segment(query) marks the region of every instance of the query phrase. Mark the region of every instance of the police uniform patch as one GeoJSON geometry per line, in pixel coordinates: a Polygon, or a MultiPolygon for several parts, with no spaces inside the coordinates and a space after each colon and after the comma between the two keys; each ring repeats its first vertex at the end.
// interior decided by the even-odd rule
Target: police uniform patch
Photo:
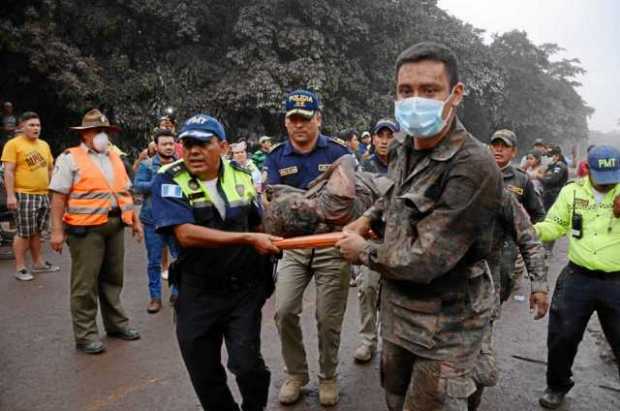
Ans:
{"type": "Polygon", "coordinates": [[[241,184],[237,184],[235,187],[236,191],[240,197],[243,197],[245,192],[245,186],[241,184]]]}
{"type": "Polygon", "coordinates": [[[288,167],[281,169],[278,170],[278,171],[281,177],[282,177],[298,173],[298,167],[296,166],[290,166],[292,167],[288,167]]]}
{"type": "Polygon", "coordinates": [[[161,197],[164,198],[182,198],[182,191],[180,186],[171,184],[162,184],[161,187],[161,197]]]}
{"type": "Polygon", "coordinates": [[[506,187],[508,191],[509,191],[519,196],[522,196],[524,193],[524,189],[520,187],[512,185],[507,185],[506,187]]]}
{"type": "Polygon", "coordinates": [[[199,187],[198,181],[192,180],[188,183],[189,188],[192,190],[197,190],[199,187]]]}
{"type": "Polygon", "coordinates": [[[330,164],[319,164],[318,166],[318,170],[321,172],[323,172],[327,170],[329,168],[330,164]]]}
{"type": "Polygon", "coordinates": [[[586,199],[576,198],[575,201],[575,207],[578,208],[584,208],[584,209],[588,207],[589,201],[586,199]]]}

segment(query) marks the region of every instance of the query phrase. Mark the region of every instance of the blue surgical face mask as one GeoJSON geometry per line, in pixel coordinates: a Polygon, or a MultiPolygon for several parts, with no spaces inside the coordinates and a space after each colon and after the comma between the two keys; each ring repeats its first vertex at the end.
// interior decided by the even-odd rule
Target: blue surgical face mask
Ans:
{"type": "Polygon", "coordinates": [[[412,97],[396,101],[395,104],[395,116],[401,127],[407,134],[420,139],[433,137],[440,133],[446,125],[446,121],[442,116],[444,106],[451,96],[445,101],[419,97],[412,97]]]}

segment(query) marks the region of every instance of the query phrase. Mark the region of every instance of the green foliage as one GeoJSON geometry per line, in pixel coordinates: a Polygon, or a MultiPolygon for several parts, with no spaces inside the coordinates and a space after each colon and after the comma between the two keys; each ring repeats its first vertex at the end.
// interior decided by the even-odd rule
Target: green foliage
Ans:
{"type": "Polygon", "coordinates": [[[576,59],[550,61],[561,48],[552,44],[534,46],[523,32],[511,32],[497,37],[489,47],[482,42],[483,32],[443,12],[433,0],[322,0],[307,1],[295,0],[92,0],[84,3],[74,0],[4,0],[0,20],[0,62],[3,68],[0,97],[14,100],[18,109],[33,109],[43,114],[46,138],[54,140],[57,151],[76,139],[66,133],[66,126],[80,122],[81,114],[96,104],[125,129],[121,144],[126,151],[137,150],[145,144],[156,118],[167,104],[176,107],[180,119],[202,110],[220,117],[232,136],[282,133],[281,103],[287,91],[304,86],[315,90],[322,98],[325,130],[332,133],[351,126],[366,130],[378,118],[393,115],[394,63],[399,52],[422,39],[442,42],[452,47],[459,57],[461,75],[468,92],[460,114],[469,129],[484,140],[498,127],[512,127],[526,144],[539,137],[558,142],[583,139],[586,135],[586,118],[591,112],[576,92],[575,76],[584,72],[576,59]]]}

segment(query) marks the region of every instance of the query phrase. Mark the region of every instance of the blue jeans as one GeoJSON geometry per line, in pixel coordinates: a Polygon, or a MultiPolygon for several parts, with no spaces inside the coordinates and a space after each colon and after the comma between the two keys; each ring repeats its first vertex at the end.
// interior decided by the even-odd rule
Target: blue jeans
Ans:
{"type": "MultiPolygon", "coordinates": [[[[163,246],[167,245],[170,255],[174,260],[178,255],[178,247],[173,236],[169,235],[159,234],[155,232],[155,226],[152,224],[143,224],[145,243],[148,262],[147,269],[149,294],[152,299],[161,299],[161,263],[163,246]]],[[[177,290],[173,287],[171,293],[176,294],[177,290]]]]}

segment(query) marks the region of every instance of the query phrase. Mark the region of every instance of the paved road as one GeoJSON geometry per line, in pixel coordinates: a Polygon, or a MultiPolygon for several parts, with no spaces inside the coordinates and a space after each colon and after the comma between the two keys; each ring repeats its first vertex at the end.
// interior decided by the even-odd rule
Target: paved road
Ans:
{"type": "MultiPolygon", "coordinates": [[[[48,253],[49,259],[63,268],[59,273],[38,275],[34,281],[22,283],[12,278],[13,267],[11,261],[0,261],[0,398],[0,410],[14,411],[81,410],[91,411],[134,410],[199,410],[200,406],[193,392],[174,338],[171,309],[167,307],[157,315],[148,315],[145,310],[147,299],[144,248],[128,238],[126,265],[126,282],[123,299],[133,325],[141,331],[143,338],[135,343],[104,339],[108,352],[98,356],[88,356],[74,351],[68,305],[69,256],[48,253]]],[[[513,299],[505,305],[502,318],[497,326],[497,345],[501,378],[499,385],[487,391],[482,410],[538,410],[537,399],[544,388],[546,320],[532,321],[526,304],[513,299]],[[516,359],[514,355],[532,360],[516,359]]],[[[574,369],[577,385],[568,398],[563,410],[620,410],[620,384],[611,364],[601,359],[600,330],[594,320],[591,329],[584,339],[574,369]]],[[[339,379],[342,390],[340,403],[331,410],[385,410],[382,391],[379,385],[379,364],[376,358],[367,366],[353,364],[352,353],[357,343],[358,312],[355,288],[350,291],[341,349],[339,379]]],[[[273,374],[268,410],[318,410],[317,349],[314,315],[314,291],[310,288],[305,296],[303,322],[304,332],[313,377],[301,402],[294,407],[282,407],[277,402],[277,391],[283,379],[280,347],[273,319],[273,304],[270,300],[264,308],[263,351],[265,359],[273,374]]],[[[566,243],[559,243],[552,266],[553,282],[562,264],[566,243]]]]}

